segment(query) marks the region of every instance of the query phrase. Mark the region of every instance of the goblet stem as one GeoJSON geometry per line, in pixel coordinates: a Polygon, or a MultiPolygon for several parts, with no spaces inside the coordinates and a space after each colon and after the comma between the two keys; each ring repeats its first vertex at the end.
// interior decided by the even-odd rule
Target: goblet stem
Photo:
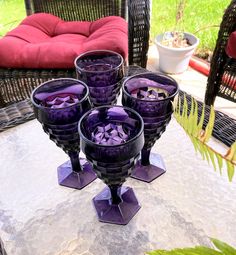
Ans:
{"type": "Polygon", "coordinates": [[[79,158],[79,154],[76,152],[70,152],[69,155],[70,158],[73,171],[78,173],[82,171],[82,170],[79,158]]]}
{"type": "Polygon", "coordinates": [[[111,192],[112,204],[119,204],[121,201],[120,195],[120,191],[121,185],[109,185],[110,191],[111,192]]]}
{"type": "Polygon", "coordinates": [[[144,166],[150,165],[150,155],[151,149],[149,149],[143,148],[141,151],[141,164],[144,166]]]}

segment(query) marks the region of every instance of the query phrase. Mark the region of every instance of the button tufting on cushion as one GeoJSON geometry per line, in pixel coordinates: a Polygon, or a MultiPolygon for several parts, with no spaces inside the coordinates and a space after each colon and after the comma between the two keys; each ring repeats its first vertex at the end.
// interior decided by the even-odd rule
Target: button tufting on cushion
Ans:
{"type": "Polygon", "coordinates": [[[72,21],[66,22],[57,17],[50,14],[42,13],[30,15],[22,21],[19,26],[6,34],[0,41],[0,67],[19,68],[74,68],[74,60],[77,56],[86,51],[101,49],[112,50],[118,52],[126,59],[128,54],[128,38],[127,23],[123,18],[116,16],[109,16],[92,22],[82,21],[72,21]]]}

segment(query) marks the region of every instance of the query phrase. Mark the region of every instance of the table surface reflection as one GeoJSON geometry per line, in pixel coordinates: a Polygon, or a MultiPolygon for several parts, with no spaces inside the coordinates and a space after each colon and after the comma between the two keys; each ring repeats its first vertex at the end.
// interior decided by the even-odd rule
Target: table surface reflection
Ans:
{"type": "Polygon", "coordinates": [[[75,190],[58,185],[56,167],[67,160],[67,155],[51,141],[43,131],[40,124],[34,120],[0,133],[0,181],[0,235],[8,255],[117,255],[138,255],[154,249],[166,249],[199,245],[211,245],[209,237],[215,237],[236,246],[236,205],[235,201],[236,193],[236,182],[229,183],[225,174],[222,176],[196,154],[190,140],[173,118],[166,131],[156,143],[152,151],[160,153],[164,159],[167,170],[165,174],[149,184],[134,179],[128,178],[125,185],[133,187],[142,207],[128,225],[124,226],[106,224],[98,222],[91,200],[106,185],[98,179],[82,190],[75,190]]]}

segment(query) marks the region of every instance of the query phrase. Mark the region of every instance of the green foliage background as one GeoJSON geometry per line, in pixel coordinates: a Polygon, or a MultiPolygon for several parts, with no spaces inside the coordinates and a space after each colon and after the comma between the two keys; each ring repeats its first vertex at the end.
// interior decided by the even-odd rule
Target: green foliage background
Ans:
{"type": "Polygon", "coordinates": [[[236,249],[233,247],[223,242],[213,238],[211,239],[215,247],[216,248],[211,248],[203,246],[197,246],[193,248],[191,248],[175,249],[170,251],[164,250],[159,250],[153,251],[146,253],[149,255],[236,255],[236,249]]]}
{"type": "MultiPolygon", "coordinates": [[[[182,21],[182,26],[186,32],[194,33],[200,39],[200,43],[198,47],[198,52],[204,53],[209,50],[213,50],[217,37],[219,27],[211,27],[214,25],[219,25],[222,19],[224,11],[227,7],[231,1],[229,0],[210,0],[206,1],[200,0],[186,0],[186,3],[184,11],[184,15],[182,21]],[[196,33],[199,29],[203,29],[198,32],[196,33]]],[[[175,28],[176,14],[176,4],[177,0],[152,0],[151,30],[151,39],[153,40],[157,34],[172,30],[175,28]]]]}
{"type": "MultiPolygon", "coordinates": [[[[219,25],[224,11],[230,2],[230,0],[210,0],[206,1],[200,0],[186,0],[186,4],[183,19],[183,26],[185,30],[191,33],[195,33],[198,29],[203,29],[196,33],[200,40],[200,44],[197,51],[202,54],[203,54],[209,50],[213,50],[217,36],[218,31],[218,27],[212,27],[212,25],[219,25]]],[[[173,30],[175,26],[176,6],[176,0],[152,0],[151,27],[151,40],[153,40],[156,35],[165,31],[173,30]]],[[[23,0],[0,0],[0,36],[2,36],[8,31],[18,24],[26,15],[23,0]]]]}
{"type": "Polygon", "coordinates": [[[2,36],[8,31],[16,26],[26,15],[25,9],[24,2],[23,0],[0,0],[0,36],[2,36]]]}

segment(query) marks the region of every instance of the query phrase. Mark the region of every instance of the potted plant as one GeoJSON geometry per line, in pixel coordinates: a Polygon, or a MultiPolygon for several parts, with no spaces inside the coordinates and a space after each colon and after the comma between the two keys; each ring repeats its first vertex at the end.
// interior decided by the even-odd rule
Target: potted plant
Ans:
{"type": "Polygon", "coordinates": [[[165,32],[161,34],[156,36],[155,41],[159,54],[159,66],[160,70],[166,73],[173,74],[180,73],[184,72],[187,68],[191,57],[195,49],[199,43],[199,39],[192,34],[182,31],[181,27],[181,23],[185,6],[186,0],[179,0],[177,4],[176,13],[176,25],[174,30],[172,31],[165,32]]]}

